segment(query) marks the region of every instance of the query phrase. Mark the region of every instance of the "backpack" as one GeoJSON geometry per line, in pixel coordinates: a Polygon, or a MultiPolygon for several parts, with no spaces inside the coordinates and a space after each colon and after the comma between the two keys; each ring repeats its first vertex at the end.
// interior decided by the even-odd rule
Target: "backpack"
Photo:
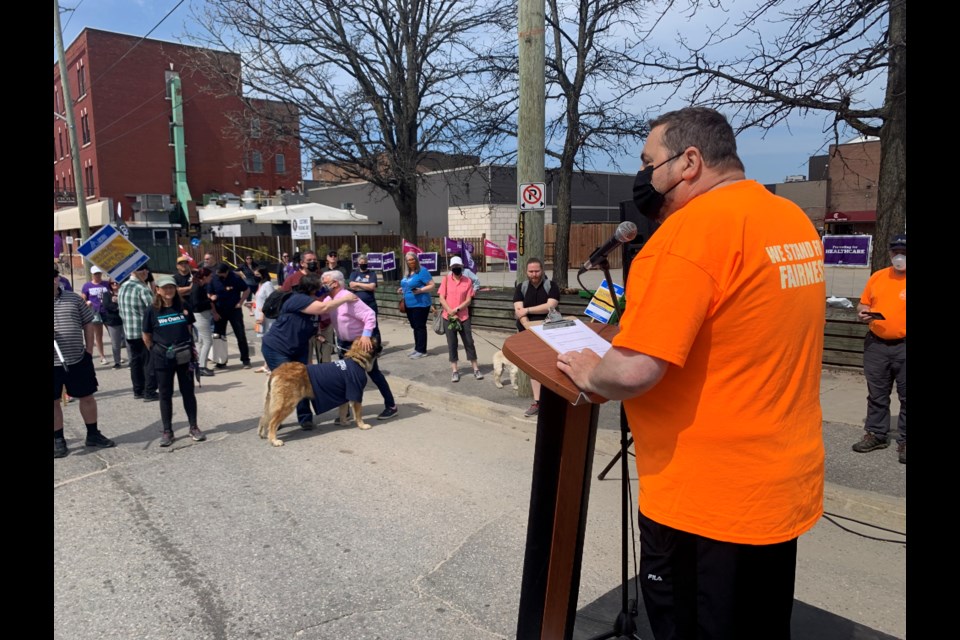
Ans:
{"type": "Polygon", "coordinates": [[[284,291],[277,289],[270,294],[264,301],[261,311],[264,317],[270,319],[275,319],[279,317],[281,309],[283,305],[293,292],[291,291],[284,291]]]}
{"type": "MultiPolygon", "coordinates": [[[[542,278],[542,285],[544,286],[544,290],[549,293],[551,286],[551,282],[548,277],[544,274],[542,278]]],[[[529,280],[526,280],[521,283],[521,295],[525,298],[527,292],[529,287],[529,280]]]]}

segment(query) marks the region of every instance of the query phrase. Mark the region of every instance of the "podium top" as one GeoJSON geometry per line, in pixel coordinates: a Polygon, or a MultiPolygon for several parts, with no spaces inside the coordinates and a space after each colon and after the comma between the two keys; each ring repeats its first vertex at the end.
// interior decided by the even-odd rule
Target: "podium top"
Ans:
{"type": "MultiPolygon", "coordinates": [[[[503,351],[507,358],[528,375],[575,406],[585,402],[600,404],[606,402],[606,398],[593,393],[587,394],[580,391],[567,376],[556,367],[558,353],[530,330],[518,332],[505,340],[503,347],[503,351]]],[[[620,330],[617,326],[595,323],[586,324],[606,340],[611,341],[620,330]]]]}

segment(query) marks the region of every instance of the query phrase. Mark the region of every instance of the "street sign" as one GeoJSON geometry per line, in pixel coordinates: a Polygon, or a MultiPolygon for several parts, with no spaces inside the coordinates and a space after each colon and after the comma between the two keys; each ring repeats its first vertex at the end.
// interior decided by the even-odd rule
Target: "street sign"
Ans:
{"type": "Polygon", "coordinates": [[[297,240],[312,240],[312,217],[305,217],[295,218],[291,219],[291,231],[292,239],[297,240]]]}
{"type": "Polygon", "coordinates": [[[518,190],[518,202],[521,210],[545,210],[545,200],[544,196],[545,190],[545,183],[520,183],[518,190]]]}
{"type": "Polygon", "coordinates": [[[226,237],[235,238],[241,236],[241,225],[238,224],[234,225],[222,224],[212,228],[213,233],[219,237],[226,237]]]}

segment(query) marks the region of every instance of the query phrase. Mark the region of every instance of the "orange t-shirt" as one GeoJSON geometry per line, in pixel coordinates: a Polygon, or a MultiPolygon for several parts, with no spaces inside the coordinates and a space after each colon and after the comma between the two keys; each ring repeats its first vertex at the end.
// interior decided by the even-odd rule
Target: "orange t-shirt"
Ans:
{"type": "Polygon", "coordinates": [[[875,320],[869,323],[869,330],[881,339],[892,340],[906,338],[906,272],[898,272],[891,267],[880,270],[871,275],[860,298],[860,303],[869,306],[872,311],[884,314],[885,320],[875,320]]]}
{"type": "Polygon", "coordinates": [[[822,513],[824,458],[819,395],[825,313],[822,241],[808,218],[795,204],[774,195],[757,182],[744,180],[704,193],[667,218],[631,264],[626,290],[627,307],[614,345],[669,361],[664,378],[646,394],[623,401],[637,452],[640,511],[658,523],[717,540],[746,544],[773,544],[793,539],[811,528],[822,513]]]}

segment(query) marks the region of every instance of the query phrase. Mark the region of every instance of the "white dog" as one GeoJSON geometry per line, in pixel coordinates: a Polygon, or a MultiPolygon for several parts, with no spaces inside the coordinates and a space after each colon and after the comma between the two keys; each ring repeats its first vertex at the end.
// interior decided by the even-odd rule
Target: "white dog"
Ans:
{"type": "Polygon", "coordinates": [[[518,367],[507,359],[500,349],[493,356],[493,365],[494,383],[497,388],[503,388],[501,378],[504,368],[508,369],[511,386],[514,390],[518,389],[517,379],[518,367]]]}

